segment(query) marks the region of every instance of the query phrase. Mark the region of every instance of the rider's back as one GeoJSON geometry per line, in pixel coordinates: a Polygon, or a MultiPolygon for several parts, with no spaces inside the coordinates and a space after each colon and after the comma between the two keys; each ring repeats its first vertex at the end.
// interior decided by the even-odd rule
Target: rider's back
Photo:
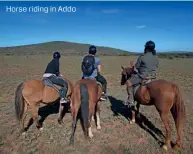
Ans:
{"type": "Polygon", "coordinates": [[[143,78],[147,77],[148,73],[156,73],[156,69],[158,68],[159,62],[157,56],[153,55],[151,52],[147,52],[147,53],[139,57],[139,61],[136,65],[137,70],[138,68],[139,75],[143,78]]]}
{"type": "Polygon", "coordinates": [[[52,60],[49,64],[48,64],[46,68],[45,73],[49,73],[54,74],[57,76],[58,76],[59,70],[59,60],[55,58],[53,59],[52,60]]]}
{"type": "MultiPolygon", "coordinates": [[[[94,56],[95,60],[95,64],[94,65],[95,69],[93,71],[91,75],[88,75],[83,73],[83,77],[86,78],[95,78],[96,77],[98,72],[97,67],[100,63],[100,59],[98,57],[94,56]]],[[[84,60],[84,57],[83,58],[84,60]]]]}

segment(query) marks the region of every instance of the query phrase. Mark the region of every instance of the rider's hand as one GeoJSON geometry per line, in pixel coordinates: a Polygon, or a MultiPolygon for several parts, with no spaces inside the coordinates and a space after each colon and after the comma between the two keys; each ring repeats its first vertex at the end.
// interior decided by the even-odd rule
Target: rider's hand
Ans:
{"type": "Polygon", "coordinates": [[[134,70],[134,73],[138,73],[138,71],[134,66],[133,72],[134,70]]]}

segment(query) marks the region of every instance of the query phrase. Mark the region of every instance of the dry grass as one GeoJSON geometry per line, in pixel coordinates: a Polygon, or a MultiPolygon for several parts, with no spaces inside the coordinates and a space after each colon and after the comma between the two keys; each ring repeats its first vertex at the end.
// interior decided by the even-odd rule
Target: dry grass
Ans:
{"type": "MultiPolygon", "coordinates": [[[[164,138],[160,136],[160,130],[164,135],[165,133],[164,127],[156,110],[153,106],[151,107],[142,106],[140,110],[145,120],[143,125],[139,126],[138,124],[130,125],[127,119],[129,113],[127,111],[122,104],[122,100],[125,100],[126,96],[125,87],[120,87],[120,77],[121,65],[128,65],[130,60],[137,57],[103,57],[101,58],[103,66],[103,74],[106,78],[108,82],[108,93],[111,97],[109,102],[103,102],[102,107],[101,119],[102,131],[97,131],[93,126],[94,136],[93,141],[86,141],[83,136],[82,130],[78,122],[77,130],[75,136],[75,147],[73,148],[68,146],[71,129],[71,117],[69,113],[65,115],[63,125],[59,126],[57,122],[57,114],[50,114],[44,122],[44,130],[40,133],[34,125],[29,129],[26,137],[18,136],[18,126],[14,116],[14,93],[17,85],[21,82],[31,79],[41,79],[41,76],[45,68],[51,57],[38,55],[40,56],[1,56],[0,65],[0,137],[0,152],[4,154],[7,153],[56,153],[70,153],[81,154],[88,153],[119,154],[142,153],[147,153],[160,154],[163,152],[158,143],[158,141],[164,141],[164,138]]],[[[193,99],[193,72],[192,70],[193,60],[189,59],[173,60],[160,59],[160,68],[158,74],[158,78],[160,78],[172,81],[178,84],[182,90],[187,111],[187,122],[184,129],[183,144],[180,153],[193,153],[193,117],[191,117],[192,109],[193,105],[191,100],[193,99]]],[[[61,62],[61,67],[62,73],[73,81],[74,83],[81,78],[80,63],[81,57],[75,57],[62,57],[61,62]]],[[[173,140],[175,139],[175,128],[172,120],[173,140]]]]}

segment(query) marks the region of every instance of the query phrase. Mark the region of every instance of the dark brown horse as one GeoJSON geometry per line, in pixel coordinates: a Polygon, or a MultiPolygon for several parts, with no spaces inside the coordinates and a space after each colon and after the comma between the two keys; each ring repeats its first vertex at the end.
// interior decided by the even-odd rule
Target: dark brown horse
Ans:
{"type": "MultiPolygon", "coordinates": [[[[137,107],[136,113],[139,118],[139,110],[140,104],[145,105],[154,105],[159,113],[162,120],[164,124],[166,132],[166,138],[165,143],[162,147],[167,151],[170,146],[171,140],[171,131],[169,119],[168,115],[170,111],[171,112],[175,122],[177,133],[177,139],[173,149],[178,150],[181,145],[182,135],[182,131],[185,120],[185,108],[181,93],[177,85],[168,81],[164,80],[154,80],[147,84],[139,87],[136,92],[134,98],[137,102],[136,109],[137,107]]],[[[128,79],[131,77],[134,67],[133,63],[131,61],[131,68],[129,67],[124,68],[122,65],[121,81],[121,85],[122,85],[126,84],[128,79]]],[[[130,122],[131,124],[136,122],[135,121],[135,113],[133,109],[132,112],[132,118],[130,122]]]]}
{"type": "Polygon", "coordinates": [[[84,134],[86,138],[90,137],[91,139],[93,136],[91,129],[91,122],[92,118],[96,116],[96,121],[97,129],[101,129],[100,120],[100,106],[99,101],[102,94],[102,87],[93,79],[83,79],[81,80],[80,80],[75,84],[72,96],[71,110],[72,116],[72,132],[70,140],[70,145],[74,145],[74,137],[76,126],[77,120],[77,116],[80,108],[81,119],[84,133],[84,134]]]}
{"type": "MultiPolygon", "coordinates": [[[[39,122],[38,117],[38,112],[40,104],[40,103],[47,104],[52,104],[56,102],[59,98],[59,94],[57,90],[55,88],[48,86],[47,86],[40,80],[28,80],[30,81],[23,82],[19,84],[16,90],[15,95],[15,105],[16,117],[18,120],[20,124],[21,133],[25,134],[26,130],[24,127],[24,122],[26,117],[26,113],[30,106],[32,116],[31,120],[35,121],[36,123],[37,129],[38,127],[41,131],[43,129],[42,125],[43,124],[39,122]]],[[[67,96],[70,102],[72,91],[73,93],[73,86],[71,82],[68,79],[64,78],[68,83],[68,87],[67,96]]],[[[59,112],[58,121],[61,125],[62,122],[62,117],[63,105],[60,104],[59,112]]]]}

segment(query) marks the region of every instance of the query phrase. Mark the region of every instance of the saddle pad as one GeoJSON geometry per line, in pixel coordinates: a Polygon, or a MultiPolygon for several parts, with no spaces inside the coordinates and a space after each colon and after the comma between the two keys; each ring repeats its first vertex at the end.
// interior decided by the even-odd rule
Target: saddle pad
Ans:
{"type": "Polygon", "coordinates": [[[57,92],[61,92],[59,91],[63,88],[61,86],[54,84],[47,78],[43,78],[43,81],[46,86],[53,87],[57,92]]]}

